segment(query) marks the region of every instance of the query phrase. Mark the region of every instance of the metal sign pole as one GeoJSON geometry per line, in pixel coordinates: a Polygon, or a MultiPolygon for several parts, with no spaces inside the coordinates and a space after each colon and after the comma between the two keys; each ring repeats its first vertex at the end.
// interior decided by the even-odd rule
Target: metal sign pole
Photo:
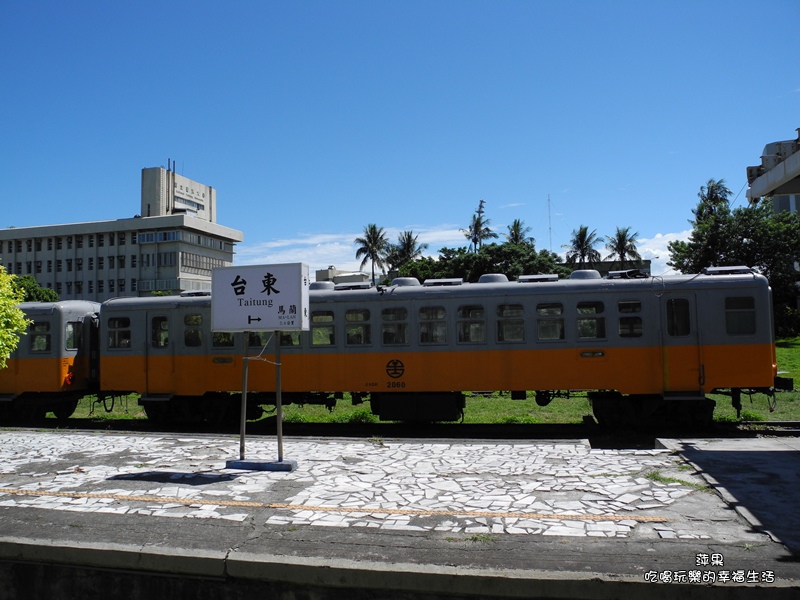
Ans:
{"type": "Polygon", "coordinates": [[[246,424],[247,402],[248,378],[248,370],[249,360],[247,355],[247,351],[249,339],[249,332],[245,331],[244,334],[243,370],[242,383],[242,391],[240,417],[240,451],[239,456],[240,460],[245,460],[245,434],[246,424]]]}
{"type": "Polygon", "coordinates": [[[283,419],[282,402],[281,360],[281,355],[280,332],[275,330],[275,342],[276,346],[275,353],[276,375],[276,402],[277,416],[276,429],[278,449],[278,462],[283,462],[283,447],[282,424],[283,419]]]}

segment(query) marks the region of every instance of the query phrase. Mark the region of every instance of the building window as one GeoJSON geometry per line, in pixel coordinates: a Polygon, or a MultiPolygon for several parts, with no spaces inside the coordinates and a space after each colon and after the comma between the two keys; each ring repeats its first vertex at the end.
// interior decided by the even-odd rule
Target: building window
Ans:
{"type": "Polygon", "coordinates": [[[135,255],[131,255],[131,268],[136,268],[137,266],[137,255],[133,254],[135,255]]]}
{"type": "Polygon", "coordinates": [[[35,248],[37,252],[42,250],[42,240],[37,238],[35,241],[35,248]]]}
{"type": "Polygon", "coordinates": [[[88,270],[94,270],[94,257],[89,257],[88,262],[88,270]]]}
{"type": "Polygon", "coordinates": [[[130,281],[130,285],[132,293],[133,292],[137,291],[137,279],[133,278],[130,281]]]}
{"type": "Polygon", "coordinates": [[[104,247],[104,234],[99,234],[98,233],[97,238],[98,247],[104,247]]]}
{"type": "Polygon", "coordinates": [[[52,238],[48,238],[47,241],[47,249],[48,251],[52,251],[53,249],[53,240],[52,238]]]}
{"type": "Polygon", "coordinates": [[[93,248],[94,246],[94,236],[95,235],[92,234],[88,235],[88,246],[89,248],[93,248]]]}
{"type": "Polygon", "coordinates": [[[75,239],[76,239],[76,248],[83,248],[83,236],[81,235],[77,235],[75,239]]]}
{"type": "Polygon", "coordinates": [[[32,252],[32,240],[28,239],[27,241],[26,239],[26,251],[28,252],[32,252]]]}
{"type": "Polygon", "coordinates": [[[72,249],[73,241],[73,237],[71,236],[67,236],[67,249],[72,249]]]}
{"type": "Polygon", "coordinates": [[[119,245],[125,245],[126,243],[126,235],[123,231],[118,234],[118,239],[119,245]]]}
{"type": "Polygon", "coordinates": [[[56,262],[56,272],[62,272],[62,259],[57,259],[56,262]]]}
{"type": "Polygon", "coordinates": [[[76,266],[76,271],[82,271],[83,269],[83,259],[81,258],[77,258],[76,260],[75,258],[76,266]]]}
{"type": "Polygon", "coordinates": [[[53,266],[53,262],[52,260],[48,260],[47,263],[47,273],[52,273],[53,266]]]}
{"type": "Polygon", "coordinates": [[[98,270],[101,270],[105,268],[104,264],[104,257],[98,257],[98,270]]]}
{"type": "Polygon", "coordinates": [[[63,246],[62,245],[62,238],[60,237],[56,237],[56,248],[57,250],[61,250],[63,246]]]}
{"type": "Polygon", "coordinates": [[[109,242],[109,246],[114,246],[115,244],[115,235],[114,233],[110,233],[108,234],[109,242]]]}
{"type": "Polygon", "coordinates": [[[109,269],[114,269],[115,267],[115,258],[114,256],[110,256],[108,257],[109,263],[109,269]]]}

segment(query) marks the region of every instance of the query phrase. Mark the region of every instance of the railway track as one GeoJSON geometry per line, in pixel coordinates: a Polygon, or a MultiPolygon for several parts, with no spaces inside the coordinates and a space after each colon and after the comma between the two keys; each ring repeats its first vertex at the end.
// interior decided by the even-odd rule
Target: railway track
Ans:
{"type": "MultiPolygon", "coordinates": [[[[523,424],[405,423],[393,422],[361,423],[283,423],[283,433],[285,437],[326,438],[406,439],[449,440],[455,439],[488,440],[563,440],[588,439],[594,448],[656,448],[658,438],[695,437],[710,438],[793,437],[800,436],[800,421],[776,421],[772,422],[748,421],[737,423],[720,422],[705,430],[684,430],[668,427],[635,432],[631,431],[607,430],[588,420],[580,424],[523,424]]],[[[239,433],[238,425],[214,425],[203,423],[186,423],[158,424],[147,420],[113,419],[46,419],[33,423],[27,423],[24,427],[68,431],[104,431],[124,433],[185,433],[235,435],[239,433]]],[[[247,436],[272,436],[276,434],[275,417],[247,423],[247,436]]]]}

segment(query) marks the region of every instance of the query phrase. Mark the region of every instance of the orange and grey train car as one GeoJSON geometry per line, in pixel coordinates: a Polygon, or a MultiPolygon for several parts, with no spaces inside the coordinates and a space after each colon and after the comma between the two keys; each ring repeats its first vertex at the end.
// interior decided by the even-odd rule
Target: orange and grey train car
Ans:
{"type": "Polygon", "coordinates": [[[0,412],[3,416],[30,419],[40,418],[52,410],[61,419],[71,415],[81,397],[97,391],[97,333],[100,304],[87,301],[72,300],[50,303],[23,303],[18,306],[30,322],[25,335],[21,336],[18,346],[7,362],[6,368],[0,371],[0,412]]]}
{"type": "MultiPolygon", "coordinates": [[[[369,399],[373,412],[386,420],[456,420],[465,406],[463,391],[509,390],[516,399],[534,391],[540,405],[565,392],[587,391],[600,421],[637,423],[664,410],[677,410],[692,419],[709,420],[715,404],[705,394],[723,389],[737,401],[740,390],[772,390],[776,373],[770,291],[767,280],[745,268],[721,268],[690,276],[632,277],[625,272],[604,280],[594,271],[579,271],[565,281],[552,276],[528,276],[511,283],[503,276],[484,276],[479,283],[401,278],[388,287],[313,285],[310,294],[310,332],[282,332],[277,340],[268,334],[250,334],[246,349],[242,335],[210,331],[210,296],[118,299],[105,302],[101,309],[101,388],[107,392],[139,392],[149,415],[175,414],[213,418],[236,407],[234,394],[242,389],[242,354],[274,356],[276,342],[281,344],[282,390],[286,402],[330,403],[345,391],[356,401],[369,399]]],[[[248,392],[253,405],[270,403],[275,389],[275,366],[255,360],[249,367],[248,392]]]]}

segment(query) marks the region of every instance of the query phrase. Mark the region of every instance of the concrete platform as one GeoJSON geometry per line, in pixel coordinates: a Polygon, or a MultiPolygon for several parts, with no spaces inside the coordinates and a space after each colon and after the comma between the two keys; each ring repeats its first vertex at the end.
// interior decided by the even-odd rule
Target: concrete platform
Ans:
{"type": "MultiPolygon", "coordinates": [[[[239,454],[234,436],[88,434],[10,430],[0,432],[0,597],[135,597],[203,593],[194,597],[421,598],[627,598],[647,594],[649,598],[722,598],[753,597],[794,598],[800,596],[800,441],[794,438],[727,440],[703,439],[662,440],[657,449],[593,449],[587,440],[522,442],[284,439],[286,449],[298,466],[287,472],[247,471],[226,468],[239,454]]],[[[250,437],[247,448],[255,457],[274,456],[275,440],[250,437]]]]}

